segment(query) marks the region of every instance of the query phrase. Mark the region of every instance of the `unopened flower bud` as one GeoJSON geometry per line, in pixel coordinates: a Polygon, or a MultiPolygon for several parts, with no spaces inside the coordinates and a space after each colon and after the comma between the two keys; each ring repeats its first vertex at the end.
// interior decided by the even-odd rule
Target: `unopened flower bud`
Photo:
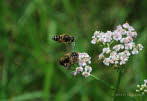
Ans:
{"type": "Polygon", "coordinates": [[[139,90],[136,90],[136,92],[139,92],[139,90]]]}

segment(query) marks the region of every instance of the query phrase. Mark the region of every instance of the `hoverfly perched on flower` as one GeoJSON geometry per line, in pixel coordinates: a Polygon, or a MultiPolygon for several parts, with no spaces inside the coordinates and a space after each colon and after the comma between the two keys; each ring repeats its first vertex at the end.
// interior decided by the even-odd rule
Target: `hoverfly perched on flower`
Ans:
{"type": "Polygon", "coordinates": [[[72,65],[77,62],[78,62],[79,54],[78,52],[71,52],[67,54],[66,54],[60,59],[59,64],[65,67],[66,68],[72,65]]]}
{"type": "Polygon", "coordinates": [[[61,35],[55,35],[52,39],[59,42],[64,43],[70,43],[74,42],[75,38],[72,36],[65,34],[61,35]]]}
{"type": "Polygon", "coordinates": [[[63,65],[65,69],[69,69],[67,68],[75,64],[76,63],[78,63],[79,66],[75,68],[73,67],[74,68],[70,68],[70,70],[75,70],[71,72],[73,76],[77,76],[75,75],[82,73],[83,76],[86,77],[90,76],[91,71],[92,73],[92,69],[88,64],[92,63],[91,62],[91,57],[86,53],[75,52],[71,52],[67,54],[66,54],[60,59],[59,63],[62,67],[63,65]]]}

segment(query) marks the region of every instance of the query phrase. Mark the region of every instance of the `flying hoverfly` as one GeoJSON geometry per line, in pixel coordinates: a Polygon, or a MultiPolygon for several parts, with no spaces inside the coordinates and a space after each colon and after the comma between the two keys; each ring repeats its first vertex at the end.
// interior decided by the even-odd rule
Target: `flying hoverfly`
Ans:
{"type": "Polygon", "coordinates": [[[71,43],[75,41],[75,38],[72,36],[65,34],[61,35],[55,35],[52,39],[58,42],[63,43],[71,43]]]}

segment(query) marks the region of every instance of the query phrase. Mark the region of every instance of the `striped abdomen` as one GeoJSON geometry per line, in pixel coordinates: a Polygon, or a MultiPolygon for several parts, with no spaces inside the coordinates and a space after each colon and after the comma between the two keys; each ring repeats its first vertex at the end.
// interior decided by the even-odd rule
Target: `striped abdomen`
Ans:
{"type": "Polygon", "coordinates": [[[58,41],[63,40],[61,35],[57,35],[52,38],[53,40],[58,41]]]}

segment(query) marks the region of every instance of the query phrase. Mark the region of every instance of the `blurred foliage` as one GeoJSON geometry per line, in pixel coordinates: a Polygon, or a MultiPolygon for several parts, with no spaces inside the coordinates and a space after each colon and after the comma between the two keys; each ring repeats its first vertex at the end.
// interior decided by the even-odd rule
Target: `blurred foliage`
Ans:
{"type": "Polygon", "coordinates": [[[124,92],[119,92],[135,95],[133,96],[121,96],[117,98],[117,101],[145,101],[147,96],[135,96],[136,85],[143,83],[143,79],[147,79],[147,64],[146,66],[147,58],[147,50],[146,46],[147,42],[147,25],[146,21],[147,15],[147,0],[78,0],[1,0],[0,3],[0,72],[0,101],[76,101],[111,101],[113,97],[113,93],[114,91],[106,87],[106,86],[92,78],[74,77],[66,70],[58,64],[58,60],[66,53],[66,45],[55,42],[51,39],[54,35],[59,34],[68,33],[76,37],[75,47],[73,51],[84,52],[88,52],[92,56],[92,60],[93,74],[104,80],[110,84],[115,86],[117,78],[117,71],[111,68],[103,66],[102,62],[97,60],[98,53],[100,53],[100,47],[90,44],[91,38],[95,30],[102,30],[100,31],[113,30],[118,24],[122,24],[127,21],[134,27],[138,33],[138,37],[135,41],[139,43],[143,44],[144,48],[138,55],[131,57],[130,61],[126,65],[126,71],[122,78],[121,84],[121,88],[124,89],[124,92]]]}

